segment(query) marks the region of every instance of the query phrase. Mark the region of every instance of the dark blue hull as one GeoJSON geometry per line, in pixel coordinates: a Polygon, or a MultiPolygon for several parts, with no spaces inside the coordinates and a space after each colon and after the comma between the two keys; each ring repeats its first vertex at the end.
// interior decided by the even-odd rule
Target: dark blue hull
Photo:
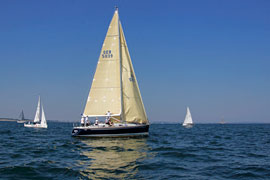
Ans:
{"type": "Polygon", "coordinates": [[[149,126],[150,125],[137,125],[135,126],[125,126],[113,127],[115,126],[107,127],[83,127],[74,127],[72,131],[72,136],[93,137],[120,137],[127,136],[125,137],[136,136],[148,136],[149,126]]]}

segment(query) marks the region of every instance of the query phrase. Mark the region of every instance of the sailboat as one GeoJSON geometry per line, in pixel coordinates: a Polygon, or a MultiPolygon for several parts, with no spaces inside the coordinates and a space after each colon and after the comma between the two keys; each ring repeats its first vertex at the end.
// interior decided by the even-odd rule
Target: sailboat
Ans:
{"type": "Polygon", "coordinates": [[[23,109],[19,116],[19,120],[18,118],[17,123],[25,123],[26,122],[26,118],[25,120],[23,109]]]}
{"type": "Polygon", "coordinates": [[[221,124],[226,124],[225,120],[224,122],[224,117],[222,117],[220,122],[218,123],[221,124]]]}
{"type": "Polygon", "coordinates": [[[193,122],[192,117],[190,112],[189,107],[187,107],[187,111],[186,114],[185,119],[182,125],[185,127],[192,127],[193,126],[193,122]]]}
{"type": "Polygon", "coordinates": [[[105,38],[101,51],[92,83],[88,98],[87,99],[82,119],[85,118],[87,119],[96,118],[96,124],[83,123],[79,126],[73,127],[72,136],[107,137],[130,136],[148,136],[149,122],[145,110],[139,88],[131,60],[120,20],[119,19],[118,8],[116,8],[105,38]],[[99,120],[106,118],[107,124],[99,120]]]}
{"type": "Polygon", "coordinates": [[[28,121],[30,122],[24,124],[24,127],[28,127],[41,128],[47,128],[47,123],[43,107],[42,103],[41,105],[41,100],[39,95],[39,98],[36,112],[35,117],[33,122],[28,121]]]}

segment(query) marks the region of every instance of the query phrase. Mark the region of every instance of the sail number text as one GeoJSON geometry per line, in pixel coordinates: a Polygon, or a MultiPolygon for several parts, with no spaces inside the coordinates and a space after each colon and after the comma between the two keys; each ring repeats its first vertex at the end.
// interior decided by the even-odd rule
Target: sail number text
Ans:
{"type": "Polygon", "coordinates": [[[102,58],[112,58],[113,57],[113,53],[112,55],[111,50],[104,50],[102,54],[102,58]]]}

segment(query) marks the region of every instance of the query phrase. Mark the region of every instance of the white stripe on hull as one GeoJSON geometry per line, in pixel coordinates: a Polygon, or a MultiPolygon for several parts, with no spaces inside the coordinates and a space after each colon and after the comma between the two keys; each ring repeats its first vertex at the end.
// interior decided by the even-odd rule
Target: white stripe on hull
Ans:
{"type": "Polygon", "coordinates": [[[81,135],[75,135],[76,138],[76,136],[85,137],[125,137],[140,136],[148,136],[149,134],[148,132],[145,132],[141,133],[132,133],[116,134],[97,134],[81,135]]]}
{"type": "Polygon", "coordinates": [[[194,127],[193,126],[193,124],[183,124],[183,127],[188,128],[194,127]]]}
{"type": "Polygon", "coordinates": [[[18,123],[26,123],[28,121],[23,121],[19,120],[19,121],[16,122],[18,123]]]}

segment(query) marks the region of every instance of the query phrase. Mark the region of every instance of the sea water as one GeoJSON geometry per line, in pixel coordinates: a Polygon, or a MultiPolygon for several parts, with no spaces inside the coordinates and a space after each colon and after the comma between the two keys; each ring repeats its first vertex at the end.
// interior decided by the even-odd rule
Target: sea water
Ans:
{"type": "Polygon", "coordinates": [[[198,124],[191,128],[187,129],[178,124],[152,124],[150,127],[150,133],[148,138],[100,138],[92,139],[71,137],[72,123],[48,122],[48,129],[23,128],[23,124],[18,124],[15,122],[0,122],[0,179],[193,179],[203,180],[214,179],[270,179],[270,124],[198,124]]]}

